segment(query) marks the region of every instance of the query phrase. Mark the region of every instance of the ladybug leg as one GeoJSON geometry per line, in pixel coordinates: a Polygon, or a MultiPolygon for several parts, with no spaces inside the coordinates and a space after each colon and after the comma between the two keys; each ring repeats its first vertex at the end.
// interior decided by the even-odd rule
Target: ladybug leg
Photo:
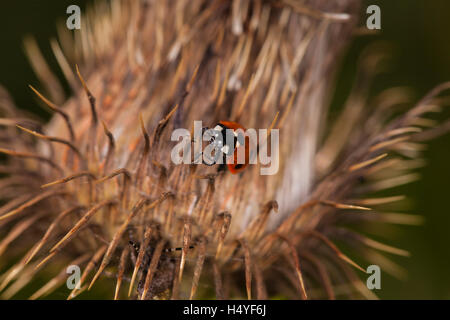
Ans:
{"type": "Polygon", "coordinates": [[[220,172],[225,171],[227,165],[226,164],[226,159],[227,157],[225,153],[223,153],[223,160],[222,164],[219,165],[218,168],[217,172],[220,172]]]}

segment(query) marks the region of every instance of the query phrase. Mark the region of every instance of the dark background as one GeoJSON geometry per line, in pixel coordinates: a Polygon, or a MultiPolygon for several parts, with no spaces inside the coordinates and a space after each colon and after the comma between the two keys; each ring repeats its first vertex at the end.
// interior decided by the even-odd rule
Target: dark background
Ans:
{"type": "MultiPolygon", "coordinates": [[[[374,3],[381,7],[382,30],[378,35],[357,37],[349,49],[339,74],[336,93],[332,104],[331,115],[335,115],[347,95],[355,73],[355,62],[363,49],[372,42],[382,40],[388,42],[391,48],[390,69],[375,79],[371,95],[393,86],[410,86],[418,99],[433,87],[450,79],[450,0],[381,0],[379,1],[365,1],[365,7],[374,3]]],[[[408,279],[401,281],[382,273],[382,289],[376,292],[380,298],[391,299],[450,299],[450,234],[449,230],[450,220],[449,202],[447,198],[450,194],[450,134],[430,142],[424,154],[429,164],[418,171],[422,176],[421,180],[395,190],[389,190],[393,194],[407,194],[412,200],[411,212],[423,215],[426,219],[425,224],[419,227],[403,227],[392,237],[388,236],[390,244],[407,249],[413,254],[410,258],[391,258],[408,270],[408,279]]],[[[49,114],[39,106],[31,91],[27,87],[28,83],[40,87],[38,82],[24,53],[22,41],[25,35],[33,35],[37,40],[53,71],[61,78],[61,74],[52,55],[48,39],[56,35],[56,22],[65,23],[67,6],[77,4],[84,10],[88,1],[64,0],[52,1],[48,0],[32,1],[33,0],[0,1],[0,84],[6,87],[19,107],[35,112],[44,119],[48,119],[49,114]]],[[[96,291],[97,298],[110,298],[112,289],[96,291]]]]}

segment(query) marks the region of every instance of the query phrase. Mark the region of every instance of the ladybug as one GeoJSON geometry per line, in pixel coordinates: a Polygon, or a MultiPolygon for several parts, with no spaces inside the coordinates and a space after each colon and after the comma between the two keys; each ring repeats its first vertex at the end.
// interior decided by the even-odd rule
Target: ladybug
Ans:
{"type": "MultiPolygon", "coordinates": [[[[236,122],[230,121],[219,121],[217,125],[213,129],[214,131],[211,137],[211,142],[216,148],[222,152],[223,156],[223,161],[219,168],[219,171],[224,170],[225,165],[232,174],[236,174],[244,170],[248,166],[249,162],[250,154],[249,150],[250,148],[249,137],[244,137],[241,132],[240,135],[236,130],[240,129],[243,131],[247,130],[243,126],[236,122]],[[232,146],[226,143],[226,129],[233,130],[234,138],[234,143],[232,146]],[[238,153],[245,147],[245,163],[238,163],[238,153]],[[227,156],[233,156],[233,163],[227,163],[226,160],[227,156]]],[[[217,160],[217,156],[212,163],[207,165],[214,165],[217,160]]]]}

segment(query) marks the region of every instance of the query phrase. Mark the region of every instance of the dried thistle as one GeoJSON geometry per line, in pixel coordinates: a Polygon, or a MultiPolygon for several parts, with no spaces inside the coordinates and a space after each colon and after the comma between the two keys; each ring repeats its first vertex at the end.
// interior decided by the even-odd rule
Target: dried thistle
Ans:
{"type": "Polygon", "coordinates": [[[28,284],[43,269],[61,270],[30,298],[39,298],[58,288],[66,279],[66,266],[75,264],[82,267],[81,289],[70,292],[70,299],[89,289],[102,277],[117,278],[114,298],[209,298],[212,290],[218,299],[241,297],[262,299],[277,295],[288,298],[374,297],[357,275],[366,270],[342,252],[333,241],[338,240],[354,247],[363,257],[400,277],[401,270],[378,251],[407,256],[406,251],[378,242],[343,227],[375,220],[391,223],[415,224],[416,217],[398,213],[380,213],[383,204],[402,200],[404,196],[372,197],[374,192],[410,182],[418,177],[411,170],[421,165],[421,142],[447,128],[435,126],[425,115],[437,109],[439,94],[450,87],[449,82],[437,87],[406,113],[398,115],[393,107],[408,98],[401,89],[392,89],[373,101],[367,101],[367,92],[381,56],[377,52],[362,57],[356,84],[339,118],[331,125],[326,120],[328,94],[337,57],[350,40],[358,24],[359,0],[311,1],[183,0],[177,1],[117,1],[96,3],[73,40],[61,28],[59,42],[52,40],[52,48],[67,81],[73,89],[73,96],[64,102],[60,87],[33,40],[25,41],[28,53],[48,96],[31,87],[40,100],[56,114],[44,127],[32,120],[25,120],[5,92],[1,92],[0,152],[7,155],[7,163],[0,168],[5,175],[1,180],[0,229],[5,235],[0,243],[0,255],[13,255],[26,248],[22,259],[5,271],[0,281],[2,296],[8,299],[28,284]],[[174,128],[191,128],[195,119],[211,125],[222,119],[238,120],[247,127],[280,128],[280,171],[274,176],[261,176],[257,164],[237,176],[201,165],[174,165],[170,159],[171,148],[170,134],[174,128]]]}

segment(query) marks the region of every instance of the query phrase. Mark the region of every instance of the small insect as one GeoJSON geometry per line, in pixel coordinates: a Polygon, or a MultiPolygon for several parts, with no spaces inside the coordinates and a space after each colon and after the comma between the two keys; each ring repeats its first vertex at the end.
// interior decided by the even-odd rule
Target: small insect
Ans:
{"type": "MultiPolygon", "coordinates": [[[[215,146],[216,150],[220,150],[223,155],[223,161],[219,168],[219,171],[224,169],[226,165],[229,171],[233,174],[241,172],[248,166],[250,155],[249,149],[250,149],[249,137],[245,137],[242,133],[237,132],[238,128],[245,132],[245,128],[237,122],[229,121],[221,121],[212,129],[214,130],[211,137],[211,143],[215,146]],[[233,130],[234,138],[233,144],[227,143],[226,134],[227,129],[233,130]],[[238,163],[238,154],[243,148],[245,151],[245,163],[238,163]],[[227,163],[226,158],[229,156],[233,156],[233,163],[227,163]]],[[[220,153],[217,153],[217,155],[214,159],[210,159],[210,164],[206,163],[204,164],[212,165],[216,164],[220,153]]]]}
{"type": "MultiPolygon", "coordinates": [[[[145,299],[168,299],[170,296],[170,291],[172,287],[174,278],[177,259],[168,253],[182,250],[182,248],[170,248],[168,247],[163,250],[163,254],[160,256],[157,267],[145,299]]],[[[141,266],[141,277],[137,289],[139,296],[143,294],[145,282],[150,265],[158,240],[157,238],[152,238],[146,250],[141,266]]],[[[129,243],[134,249],[133,260],[135,260],[140,251],[140,244],[130,240],[129,243]]],[[[190,245],[189,249],[193,249],[195,247],[190,245]]]]}

